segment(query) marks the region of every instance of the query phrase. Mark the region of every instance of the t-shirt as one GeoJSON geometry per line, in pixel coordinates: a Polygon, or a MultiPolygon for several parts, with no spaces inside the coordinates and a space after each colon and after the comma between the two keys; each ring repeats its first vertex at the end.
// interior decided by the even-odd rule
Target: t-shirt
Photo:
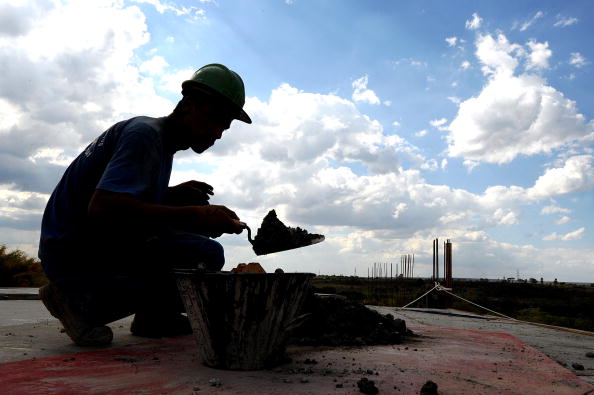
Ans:
{"type": "Polygon", "coordinates": [[[49,199],[42,220],[39,254],[47,274],[47,266],[57,264],[75,252],[84,242],[83,238],[87,235],[87,212],[89,203],[96,189],[129,194],[149,203],[162,203],[169,183],[174,152],[165,145],[163,130],[164,118],[135,117],[115,124],[93,141],[68,167],[49,199]]]}

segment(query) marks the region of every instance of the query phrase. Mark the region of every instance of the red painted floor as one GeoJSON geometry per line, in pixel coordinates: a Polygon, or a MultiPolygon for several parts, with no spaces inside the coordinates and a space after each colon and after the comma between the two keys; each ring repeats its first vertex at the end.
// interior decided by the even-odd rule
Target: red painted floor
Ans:
{"type": "Polygon", "coordinates": [[[293,362],[272,370],[256,371],[226,371],[213,369],[203,366],[196,354],[197,349],[192,336],[152,341],[130,346],[7,363],[0,365],[0,394],[190,394],[194,393],[246,394],[359,394],[356,382],[363,377],[374,380],[381,394],[418,394],[422,385],[429,379],[437,383],[439,394],[577,394],[594,393],[593,387],[541,353],[512,336],[498,332],[420,326],[411,328],[419,335],[403,345],[329,349],[300,347],[289,349],[293,362]],[[209,383],[213,378],[220,381],[220,386],[213,386],[209,383]],[[316,364],[304,363],[305,359],[316,360],[316,364]]]}

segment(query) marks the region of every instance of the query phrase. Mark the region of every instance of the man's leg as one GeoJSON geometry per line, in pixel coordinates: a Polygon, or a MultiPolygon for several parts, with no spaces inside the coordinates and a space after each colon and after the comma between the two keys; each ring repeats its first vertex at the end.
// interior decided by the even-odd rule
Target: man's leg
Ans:
{"type": "Polygon", "coordinates": [[[224,252],[222,246],[217,242],[201,235],[186,232],[168,231],[150,240],[147,249],[150,253],[153,267],[157,268],[155,273],[144,280],[149,283],[158,284],[160,298],[151,297],[141,302],[135,310],[136,314],[131,327],[131,332],[136,335],[150,337],[164,337],[192,333],[187,317],[180,315],[184,310],[182,302],[171,270],[177,268],[204,268],[209,271],[218,271],[224,266],[224,252]]]}
{"type": "Polygon", "coordinates": [[[136,313],[135,324],[131,329],[133,333],[141,336],[158,337],[191,333],[189,322],[180,313],[184,311],[171,269],[176,267],[191,268],[203,264],[211,271],[220,270],[224,263],[224,254],[222,246],[214,240],[192,233],[168,231],[144,243],[111,249],[105,248],[106,244],[102,244],[100,252],[89,248],[88,258],[82,258],[68,270],[68,275],[61,274],[51,278],[50,285],[40,290],[40,296],[49,311],[62,322],[67,333],[78,346],[96,346],[108,344],[112,341],[111,329],[104,325],[136,313]]]}

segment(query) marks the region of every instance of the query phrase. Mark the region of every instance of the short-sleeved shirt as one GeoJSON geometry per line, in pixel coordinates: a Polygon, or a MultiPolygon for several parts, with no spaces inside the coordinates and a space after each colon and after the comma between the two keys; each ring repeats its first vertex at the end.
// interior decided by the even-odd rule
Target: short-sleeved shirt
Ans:
{"type": "Polygon", "coordinates": [[[39,254],[47,274],[48,266],[56,265],[84,245],[86,232],[88,207],[95,190],[99,189],[112,192],[129,194],[149,203],[163,203],[170,178],[174,152],[166,146],[163,127],[164,118],[135,117],[115,124],[93,141],[69,166],[49,199],[42,220],[39,254]]]}

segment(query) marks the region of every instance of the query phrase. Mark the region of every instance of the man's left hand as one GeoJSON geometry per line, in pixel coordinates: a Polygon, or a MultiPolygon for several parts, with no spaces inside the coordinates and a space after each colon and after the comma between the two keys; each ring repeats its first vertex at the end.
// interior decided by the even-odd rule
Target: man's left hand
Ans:
{"type": "Polygon", "coordinates": [[[214,194],[212,186],[204,182],[192,180],[193,181],[188,181],[173,187],[169,187],[167,191],[167,203],[178,206],[199,205],[207,204],[210,196],[214,194]]]}

